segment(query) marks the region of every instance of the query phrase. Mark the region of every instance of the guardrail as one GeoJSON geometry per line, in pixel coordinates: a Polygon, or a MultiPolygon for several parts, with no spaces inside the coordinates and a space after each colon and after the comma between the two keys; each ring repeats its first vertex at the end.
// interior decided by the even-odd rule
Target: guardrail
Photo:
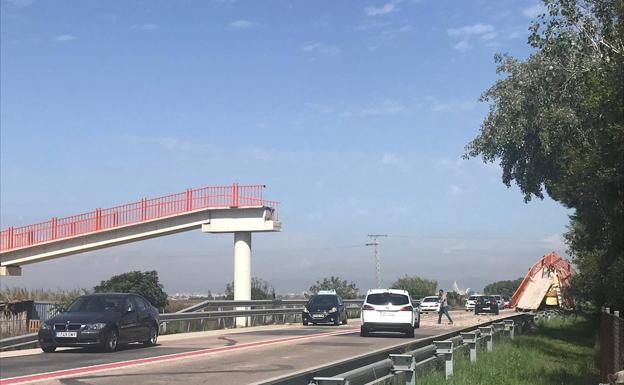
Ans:
{"type": "Polygon", "coordinates": [[[421,339],[390,348],[383,349],[306,371],[262,382],[261,385],[333,385],[416,384],[416,371],[439,362],[444,364],[447,377],[452,375],[453,363],[453,353],[459,349],[470,349],[471,360],[476,360],[477,354],[476,349],[480,342],[485,339],[488,351],[493,348],[493,335],[504,333],[513,338],[516,330],[520,331],[532,321],[532,314],[520,314],[505,318],[502,322],[489,322],[440,335],[421,339]]]}
{"type": "MultiPolygon", "coordinates": [[[[246,301],[220,300],[207,300],[178,311],[178,313],[196,312],[209,307],[215,307],[219,308],[226,307],[254,307],[263,306],[265,307],[270,306],[274,308],[276,307],[295,306],[304,306],[308,301],[308,299],[275,299],[271,300],[250,300],[246,301]]],[[[361,306],[363,302],[363,299],[346,299],[342,301],[349,307],[361,306]]]]}

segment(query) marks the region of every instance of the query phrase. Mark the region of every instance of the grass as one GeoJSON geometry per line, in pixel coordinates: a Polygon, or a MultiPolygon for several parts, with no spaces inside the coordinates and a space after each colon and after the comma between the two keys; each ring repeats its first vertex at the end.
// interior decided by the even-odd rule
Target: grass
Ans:
{"type": "Polygon", "coordinates": [[[478,347],[477,363],[471,364],[465,352],[461,352],[455,355],[454,376],[445,381],[443,369],[430,369],[417,376],[419,385],[538,385],[595,385],[599,383],[599,371],[595,362],[597,322],[588,318],[571,316],[563,316],[545,321],[540,321],[534,330],[522,335],[517,335],[513,341],[506,337],[495,338],[493,353],[487,353],[484,347],[478,347]]]}

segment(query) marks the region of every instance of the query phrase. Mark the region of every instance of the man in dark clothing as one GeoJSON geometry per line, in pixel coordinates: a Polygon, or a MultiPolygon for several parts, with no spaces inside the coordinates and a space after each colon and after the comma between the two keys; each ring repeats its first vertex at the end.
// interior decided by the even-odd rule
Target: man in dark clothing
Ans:
{"type": "Polygon", "coordinates": [[[438,324],[440,324],[441,323],[442,315],[445,314],[449,321],[449,324],[453,325],[453,322],[449,314],[448,309],[447,296],[445,292],[441,289],[439,291],[439,313],[438,324]]]}

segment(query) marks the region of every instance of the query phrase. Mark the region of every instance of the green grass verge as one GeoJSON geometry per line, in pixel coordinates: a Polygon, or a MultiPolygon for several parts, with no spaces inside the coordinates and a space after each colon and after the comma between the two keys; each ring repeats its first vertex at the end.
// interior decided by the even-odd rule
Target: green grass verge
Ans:
{"type": "Polygon", "coordinates": [[[599,371],[595,365],[596,337],[598,326],[596,322],[587,318],[570,316],[554,318],[537,323],[535,330],[517,336],[513,341],[504,337],[496,338],[494,342],[494,351],[488,354],[483,346],[478,347],[477,363],[471,364],[466,353],[455,354],[454,376],[448,380],[444,379],[444,369],[431,369],[419,374],[416,381],[420,385],[538,385],[560,384],[565,385],[595,385],[599,383],[599,371]]]}

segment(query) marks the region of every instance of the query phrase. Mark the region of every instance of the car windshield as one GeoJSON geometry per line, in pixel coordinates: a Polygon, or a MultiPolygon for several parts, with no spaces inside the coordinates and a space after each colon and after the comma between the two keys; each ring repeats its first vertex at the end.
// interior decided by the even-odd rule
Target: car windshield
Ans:
{"type": "Polygon", "coordinates": [[[480,297],[482,301],[489,301],[493,299],[492,297],[488,296],[483,296],[481,297],[480,297]]]}
{"type": "Polygon", "coordinates": [[[101,296],[86,296],[79,298],[69,306],[68,312],[120,312],[123,307],[123,297],[101,296]]]}
{"type": "Polygon", "coordinates": [[[337,302],[337,297],[333,295],[317,295],[313,297],[312,297],[308,303],[308,306],[320,307],[335,306],[337,305],[338,301],[337,302]]]}
{"type": "Polygon", "coordinates": [[[405,295],[399,294],[385,293],[380,294],[371,294],[367,296],[366,302],[371,304],[378,305],[402,305],[409,304],[409,298],[405,295]]]}
{"type": "Polygon", "coordinates": [[[436,297],[425,297],[423,300],[423,302],[438,302],[438,298],[436,297]]]}
{"type": "Polygon", "coordinates": [[[470,300],[474,301],[475,300],[479,297],[477,296],[470,296],[469,299],[470,300]]]}

